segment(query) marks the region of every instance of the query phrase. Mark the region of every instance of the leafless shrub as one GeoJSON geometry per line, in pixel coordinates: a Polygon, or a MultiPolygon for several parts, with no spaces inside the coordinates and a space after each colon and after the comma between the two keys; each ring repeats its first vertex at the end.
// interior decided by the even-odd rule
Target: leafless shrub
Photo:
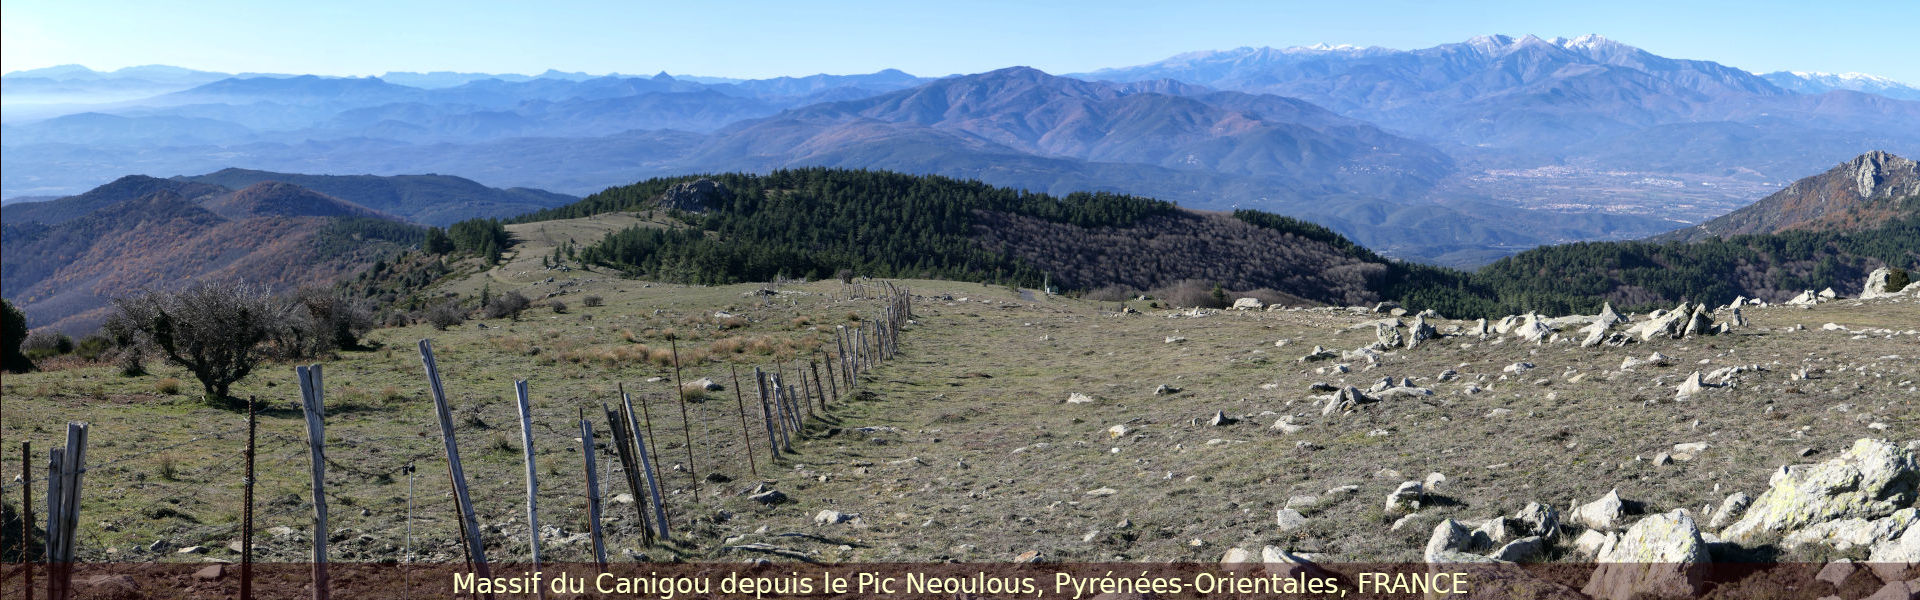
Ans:
{"type": "Polygon", "coordinates": [[[531,302],[528,298],[516,291],[511,291],[490,300],[483,309],[483,317],[491,319],[507,317],[517,321],[521,313],[529,307],[531,302]]]}
{"type": "Polygon", "coordinates": [[[180,291],[153,291],[116,300],[110,328],[148,341],[162,358],[191,372],[201,383],[209,402],[226,402],[231,384],[245,377],[272,352],[267,343],[288,323],[288,310],[262,289],[245,283],[227,282],[201,282],[180,291]]]}
{"type": "Polygon", "coordinates": [[[444,330],[464,323],[467,318],[467,312],[457,299],[447,299],[427,309],[426,320],[437,330],[444,330]]]}

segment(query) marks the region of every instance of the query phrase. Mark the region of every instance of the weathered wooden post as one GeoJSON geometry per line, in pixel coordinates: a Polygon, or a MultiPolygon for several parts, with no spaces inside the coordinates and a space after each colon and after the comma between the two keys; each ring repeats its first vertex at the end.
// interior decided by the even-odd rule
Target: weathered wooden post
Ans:
{"type": "MultiPolygon", "coordinates": [[[[831,393],[833,402],[837,404],[840,400],[838,393],[838,387],[837,378],[833,376],[832,356],[820,351],[821,357],[821,361],[827,364],[828,377],[826,379],[828,385],[828,389],[831,393]]],[[[827,402],[823,396],[822,406],[823,411],[829,410],[827,402]]],[[[815,365],[815,373],[816,381],[820,380],[818,367],[815,365]]]]}
{"type": "Polygon", "coordinates": [[[31,448],[31,441],[23,441],[21,445],[22,491],[22,515],[20,521],[20,545],[18,554],[22,564],[23,578],[23,588],[26,600],[31,600],[33,591],[33,570],[35,561],[28,554],[32,532],[31,525],[33,521],[32,499],[31,448]]]}
{"type": "Polygon", "coordinates": [[[253,396],[248,397],[247,440],[245,455],[245,473],[243,487],[242,557],[240,579],[240,600],[252,600],[252,545],[254,502],[257,416],[257,405],[253,396]]]}
{"type": "Polygon", "coordinates": [[[596,563],[599,569],[604,571],[607,563],[606,552],[601,525],[602,512],[601,505],[602,500],[596,469],[595,443],[591,421],[584,417],[583,408],[579,415],[579,427],[582,444],[590,536],[592,548],[596,563]]]}
{"type": "MultiPolygon", "coordinates": [[[[670,532],[657,473],[656,464],[649,453],[644,439],[636,439],[640,465],[645,476],[653,502],[656,529],[658,537],[663,540],[670,539],[670,532]]],[[[638,436],[637,427],[630,397],[623,394],[622,400],[625,405],[625,414],[630,432],[638,436]]]]}
{"type": "Polygon", "coordinates": [[[477,578],[490,578],[490,573],[484,553],[484,548],[457,448],[456,434],[430,340],[423,339],[418,343],[423,365],[427,374],[439,424],[442,434],[444,450],[448,460],[449,477],[456,503],[456,508],[464,542],[463,549],[477,578]]]}
{"type": "Polygon", "coordinates": [[[772,391],[769,386],[768,375],[761,368],[755,367],[755,376],[757,381],[764,423],[773,459],[777,461],[781,455],[781,445],[780,440],[785,434],[784,424],[776,425],[771,399],[772,391]]]}
{"type": "Polygon", "coordinates": [[[302,394],[301,409],[305,418],[309,443],[310,470],[314,509],[312,551],[313,569],[313,599],[326,600],[330,595],[327,566],[328,516],[325,494],[324,415],[323,383],[321,365],[295,367],[302,394]]]}
{"type": "MultiPolygon", "coordinates": [[[[654,528],[647,514],[648,497],[642,483],[637,460],[634,455],[632,433],[628,430],[624,412],[618,409],[609,409],[603,402],[602,409],[610,424],[609,428],[614,440],[616,456],[621,465],[641,528],[643,540],[648,543],[652,543],[654,528]]],[[[625,397],[624,389],[622,384],[620,394],[625,397]]]]}
{"type": "Polygon", "coordinates": [[[838,350],[839,374],[847,384],[851,395],[854,385],[849,366],[850,357],[848,355],[848,349],[845,340],[846,327],[844,325],[836,326],[836,345],[838,350]]]}
{"type": "Polygon", "coordinates": [[[63,599],[62,580],[57,548],[61,537],[60,527],[64,520],[60,511],[63,502],[64,468],[65,448],[52,448],[49,453],[48,476],[48,487],[46,500],[47,520],[43,545],[48,570],[47,593],[50,600],[59,600],[63,599]]]}
{"type": "Polygon", "coordinates": [[[535,458],[531,425],[531,414],[528,384],[526,380],[516,380],[514,384],[517,401],[516,406],[522,433],[526,480],[527,512],[532,563],[534,571],[538,571],[541,560],[540,532],[537,507],[537,468],[535,458]]]}
{"type": "Polygon", "coordinates": [[[745,445],[745,454],[748,459],[751,473],[757,478],[757,465],[753,455],[750,432],[744,407],[744,399],[736,365],[730,362],[729,366],[733,388],[736,393],[736,398],[740,421],[742,425],[743,441],[745,445]]]}
{"type": "Polygon", "coordinates": [[[694,500],[698,502],[700,482],[695,465],[691,437],[691,425],[686,397],[686,392],[681,375],[681,366],[677,351],[677,338],[669,337],[674,365],[674,379],[675,393],[683,419],[683,433],[687,458],[687,470],[692,481],[690,488],[694,500]]]}

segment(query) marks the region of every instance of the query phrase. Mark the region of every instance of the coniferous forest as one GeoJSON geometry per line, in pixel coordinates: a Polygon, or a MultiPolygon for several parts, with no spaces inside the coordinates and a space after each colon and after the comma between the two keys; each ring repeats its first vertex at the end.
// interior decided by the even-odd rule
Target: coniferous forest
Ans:
{"type": "MultiPolygon", "coordinates": [[[[667,212],[680,227],[635,226],[582,247],[580,259],[640,277],[699,284],[833,276],[843,270],[866,276],[939,278],[1080,292],[1118,287],[1142,292],[1182,282],[1221,287],[1227,292],[1278,291],[1280,296],[1341,305],[1387,300],[1456,317],[1493,317],[1532,310],[1554,314],[1593,312],[1605,301],[1623,309],[1643,309],[1685,301],[1721,304],[1742,296],[1781,301],[1810,288],[1856,293],[1865,273],[1881,266],[1912,268],[1920,259],[1920,213],[1876,229],[1856,232],[1795,232],[1716,239],[1699,243],[1592,242],[1540,247],[1470,272],[1386,258],[1323,226],[1257,210],[1237,210],[1229,215],[1182,210],[1167,202],[1119,194],[1081,193],[1058,197],[942,177],[874,171],[814,168],[775,171],[765,175],[727,174],[655,179],[606,190],[572,204],[529,214],[514,221],[531,222],[621,211],[667,212]],[[701,207],[661,207],[660,200],[675,185],[703,178],[720,185],[701,207]]],[[[485,255],[504,244],[499,223],[474,221],[451,228],[458,247],[485,255]]]]}

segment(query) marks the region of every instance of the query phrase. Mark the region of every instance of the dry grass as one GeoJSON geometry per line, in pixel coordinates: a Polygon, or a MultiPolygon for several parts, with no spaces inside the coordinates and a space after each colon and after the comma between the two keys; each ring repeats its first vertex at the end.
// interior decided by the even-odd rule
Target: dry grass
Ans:
{"type": "MultiPolygon", "coordinates": [[[[1413,560],[1437,518],[1485,519],[1539,500],[1564,508],[1618,488],[1657,511],[1715,503],[1734,490],[1758,493],[1770,472],[1809,446],[1823,459],[1860,436],[1890,436],[1917,418],[1914,361],[1914,339],[1818,331],[1820,324],[1912,328],[1912,304],[1749,310],[1756,327],[1731,336],[1602,349],[1447,339],[1325,376],[1293,360],[1315,344],[1348,350],[1372,340],[1372,331],[1345,328],[1370,316],[1321,311],[1223,312],[1200,318],[1169,318],[1175,311],[1113,317],[1111,303],[1043,297],[1031,303],[1002,288],[960,283],[907,281],[922,296],[901,357],[864,376],[858,395],[845,390],[788,459],[769,464],[764,443],[755,443],[758,477],[748,470],[733,401],[688,403],[697,473],[724,472],[733,483],[700,483],[674,470],[663,478],[674,514],[693,516],[672,546],[642,546],[627,511],[609,510],[610,547],[687,560],[745,560],[723,548],[751,541],[793,547],[830,561],[1004,560],[1033,549],[1054,560],[1217,560],[1226,547],[1273,544],[1343,560],[1413,560]],[[1316,381],[1364,386],[1389,375],[1436,389],[1429,399],[1380,402],[1342,418],[1322,417],[1306,386],[1316,381]],[[1424,526],[1389,532],[1378,505],[1392,486],[1430,472],[1446,473],[1445,502],[1423,512],[1424,526]],[[1685,403],[1672,402],[1673,384],[1693,370],[1755,362],[1769,369],[1685,403]],[[1290,497],[1343,485],[1358,485],[1360,493],[1315,504],[1304,529],[1278,533],[1272,515],[1290,497]],[[1688,441],[1708,441],[1713,447],[1694,461],[1659,468],[1633,459],[1688,441]],[[797,502],[763,508],[738,494],[765,479],[797,502]],[[810,518],[824,507],[861,515],[861,525],[817,530],[810,518]],[[1620,371],[1620,358],[1657,351],[1675,357],[1674,366],[1620,371]],[[1283,414],[1308,427],[1292,436],[1267,429],[1283,414]],[[1503,379],[1502,366],[1523,360],[1538,365],[1526,377],[1503,379]],[[857,542],[842,545],[773,535],[792,530],[857,542]],[[1235,426],[1206,427],[1215,410],[1242,419],[1235,426]],[[1062,405],[1070,391],[1099,396],[1096,404],[1062,405]],[[1813,380],[1787,381],[1803,365],[1826,370],[1813,380]],[[1116,440],[1106,430],[1124,422],[1133,431],[1116,440]],[[1458,370],[1463,380],[1436,382],[1444,369],[1458,370]],[[1175,395],[1153,395],[1160,383],[1183,389],[1175,395]],[[1461,394],[1467,382],[1489,391],[1461,394]]],[[[479,511],[489,524],[524,516],[524,479],[511,381],[532,379],[536,458],[543,473],[542,521],[577,528],[583,512],[576,420],[583,411],[606,434],[599,408],[621,384],[651,416],[653,439],[667,465],[685,462],[683,423],[674,399],[668,334],[679,339],[683,377],[733,385],[728,367],[738,365],[750,400],[753,367],[787,373],[834,338],[815,328],[877,315],[878,302],[828,300],[837,283],[785,286],[776,300],[742,300],[755,286],[696,287],[653,285],[575,270],[569,290],[602,296],[606,305],[575,308],[591,322],[546,314],[438,332],[425,325],[377,330],[370,336],[383,350],[346,352],[326,365],[328,402],[357,408],[328,414],[329,486],[344,500],[339,523],[377,541],[342,543],[340,561],[388,560],[406,524],[406,463],[415,462],[421,477],[413,528],[423,560],[460,561],[445,503],[439,438],[413,341],[433,337],[479,511]],[[748,322],[730,329],[708,317],[721,309],[748,322]]],[[[157,365],[153,376],[121,377],[106,365],[5,377],[6,439],[54,446],[68,419],[94,423],[89,459],[112,465],[89,473],[84,560],[183,560],[143,552],[154,539],[205,545],[224,559],[237,511],[240,415],[157,390],[159,382],[185,373],[157,365]],[[192,441],[169,460],[178,480],[158,478],[163,458],[143,451],[192,441]],[[158,505],[195,519],[146,517],[158,505]]],[[[262,527],[305,527],[304,429],[297,414],[281,409],[298,394],[289,365],[267,365],[234,389],[265,401],[261,479],[262,527]]],[[[524,559],[524,533],[510,524],[488,535],[503,560],[524,559]]],[[[267,537],[266,560],[298,560],[304,544],[267,537]]],[[[530,286],[533,276],[495,270],[454,287],[517,281],[530,286]]],[[[549,548],[550,560],[584,560],[586,549],[549,548]]],[[[0,464],[18,465],[17,448],[0,448],[0,464]]]]}

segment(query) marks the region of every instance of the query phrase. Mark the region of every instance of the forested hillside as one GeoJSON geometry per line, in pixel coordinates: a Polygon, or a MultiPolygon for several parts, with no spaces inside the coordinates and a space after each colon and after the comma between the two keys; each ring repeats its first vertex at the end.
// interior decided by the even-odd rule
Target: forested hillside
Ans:
{"type": "Polygon", "coordinates": [[[1911,267],[1920,259],[1920,218],[1901,219],[1878,229],[1850,232],[1786,232],[1688,244],[1635,242],[1580,243],[1538,248],[1471,272],[1389,260],[1320,225],[1248,209],[1229,214],[1182,210],[1167,202],[1116,194],[1077,194],[1055,197],[948,178],[838,169],[797,169],[761,175],[725,174],[652,180],[602,191],[577,203],[523,216],[520,222],[583,217],[615,211],[663,211],[676,216],[683,227],[633,227],[583,246],[580,259],[640,277],[703,284],[766,280],[781,277],[827,278],[843,271],[883,277],[926,277],[1038,287],[1044,283],[1067,292],[1107,289],[1146,291],[1181,285],[1333,304],[1359,304],[1391,299],[1415,310],[1431,308],[1451,317],[1494,317],[1531,310],[1559,314],[1597,311],[1604,301],[1629,310],[1686,301],[1724,303],[1742,295],[1779,302],[1810,288],[1855,293],[1866,272],[1883,265],[1911,267]]]}

